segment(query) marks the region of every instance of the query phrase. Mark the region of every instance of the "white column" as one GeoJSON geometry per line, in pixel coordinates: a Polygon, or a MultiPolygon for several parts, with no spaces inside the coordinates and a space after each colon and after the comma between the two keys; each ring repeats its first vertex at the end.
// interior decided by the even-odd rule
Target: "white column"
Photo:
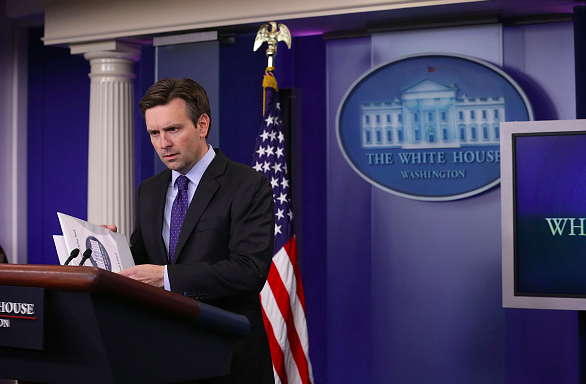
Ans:
{"type": "Polygon", "coordinates": [[[139,57],[139,49],[126,49],[114,51],[88,51],[83,55],[90,62],[91,70],[89,75],[91,79],[88,164],[88,221],[95,224],[116,224],[119,231],[129,237],[133,228],[134,214],[135,171],[134,158],[134,107],[133,64],[139,57]]]}

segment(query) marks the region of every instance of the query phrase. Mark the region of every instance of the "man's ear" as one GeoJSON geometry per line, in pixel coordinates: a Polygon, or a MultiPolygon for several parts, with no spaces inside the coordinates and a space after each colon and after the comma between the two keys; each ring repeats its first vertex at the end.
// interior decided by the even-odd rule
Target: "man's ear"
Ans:
{"type": "Polygon", "coordinates": [[[202,114],[199,118],[198,120],[197,129],[200,137],[206,137],[208,133],[209,129],[210,119],[208,115],[206,114],[202,114]]]}

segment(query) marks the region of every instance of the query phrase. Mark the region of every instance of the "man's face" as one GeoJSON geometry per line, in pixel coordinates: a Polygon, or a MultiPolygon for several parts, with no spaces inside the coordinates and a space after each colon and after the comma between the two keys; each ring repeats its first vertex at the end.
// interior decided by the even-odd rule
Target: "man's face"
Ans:
{"type": "Polygon", "coordinates": [[[208,149],[205,138],[209,128],[209,117],[205,114],[199,117],[196,127],[187,115],[185,100],[177,98],[165,105],[157,106],[146,110],[145,115],[146,126],[154,148],[162,161],[170,169],[175,170],[182,174],[186,174],[205,154],[208,149]]]}

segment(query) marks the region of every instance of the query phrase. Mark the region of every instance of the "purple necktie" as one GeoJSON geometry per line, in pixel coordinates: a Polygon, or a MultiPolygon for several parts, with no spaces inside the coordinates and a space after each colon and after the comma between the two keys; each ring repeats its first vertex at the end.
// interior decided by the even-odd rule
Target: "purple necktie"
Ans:
{"type": "Polygon", "coordinates": [[[181,174],[176,181],[178,188],[177,194],[173,203],[171,215],[170,226],[169,253],[169,262],[172,263],[179,235],[184,218],[188,208],[188,178],[181,174]]]}

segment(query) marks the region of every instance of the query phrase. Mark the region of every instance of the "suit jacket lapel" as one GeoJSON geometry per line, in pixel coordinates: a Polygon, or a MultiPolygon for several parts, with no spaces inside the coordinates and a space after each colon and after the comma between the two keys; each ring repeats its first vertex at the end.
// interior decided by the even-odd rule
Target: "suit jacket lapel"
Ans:
{"type": "Polygon", "coordinates": [[[219,149],[218,149],[215,157],[204,173],[199,183],[189,207],[183,222],[177,244],[173,263],[174,265],[181,256],[181,252],[187,240],[195,228],[198,222],[220,185],[216,179],[224,173],[228,160],[219,149]]]}
{"type": "Polygon", "coordinates": [[[152,254],[161,259],[157,260],[164,264],[168,263],[168,254],[162,234],[162,231],[164,219],[164,212],[166,199],[166,195],[171,178],[171,171],[169,170],[162,174],[159,180],[157,180],[150,199],[152,206],[150,213],[153,225],[153,232],[149,234],[154,239],[154,243],[156,248],[154,253],[152,254]]]}

